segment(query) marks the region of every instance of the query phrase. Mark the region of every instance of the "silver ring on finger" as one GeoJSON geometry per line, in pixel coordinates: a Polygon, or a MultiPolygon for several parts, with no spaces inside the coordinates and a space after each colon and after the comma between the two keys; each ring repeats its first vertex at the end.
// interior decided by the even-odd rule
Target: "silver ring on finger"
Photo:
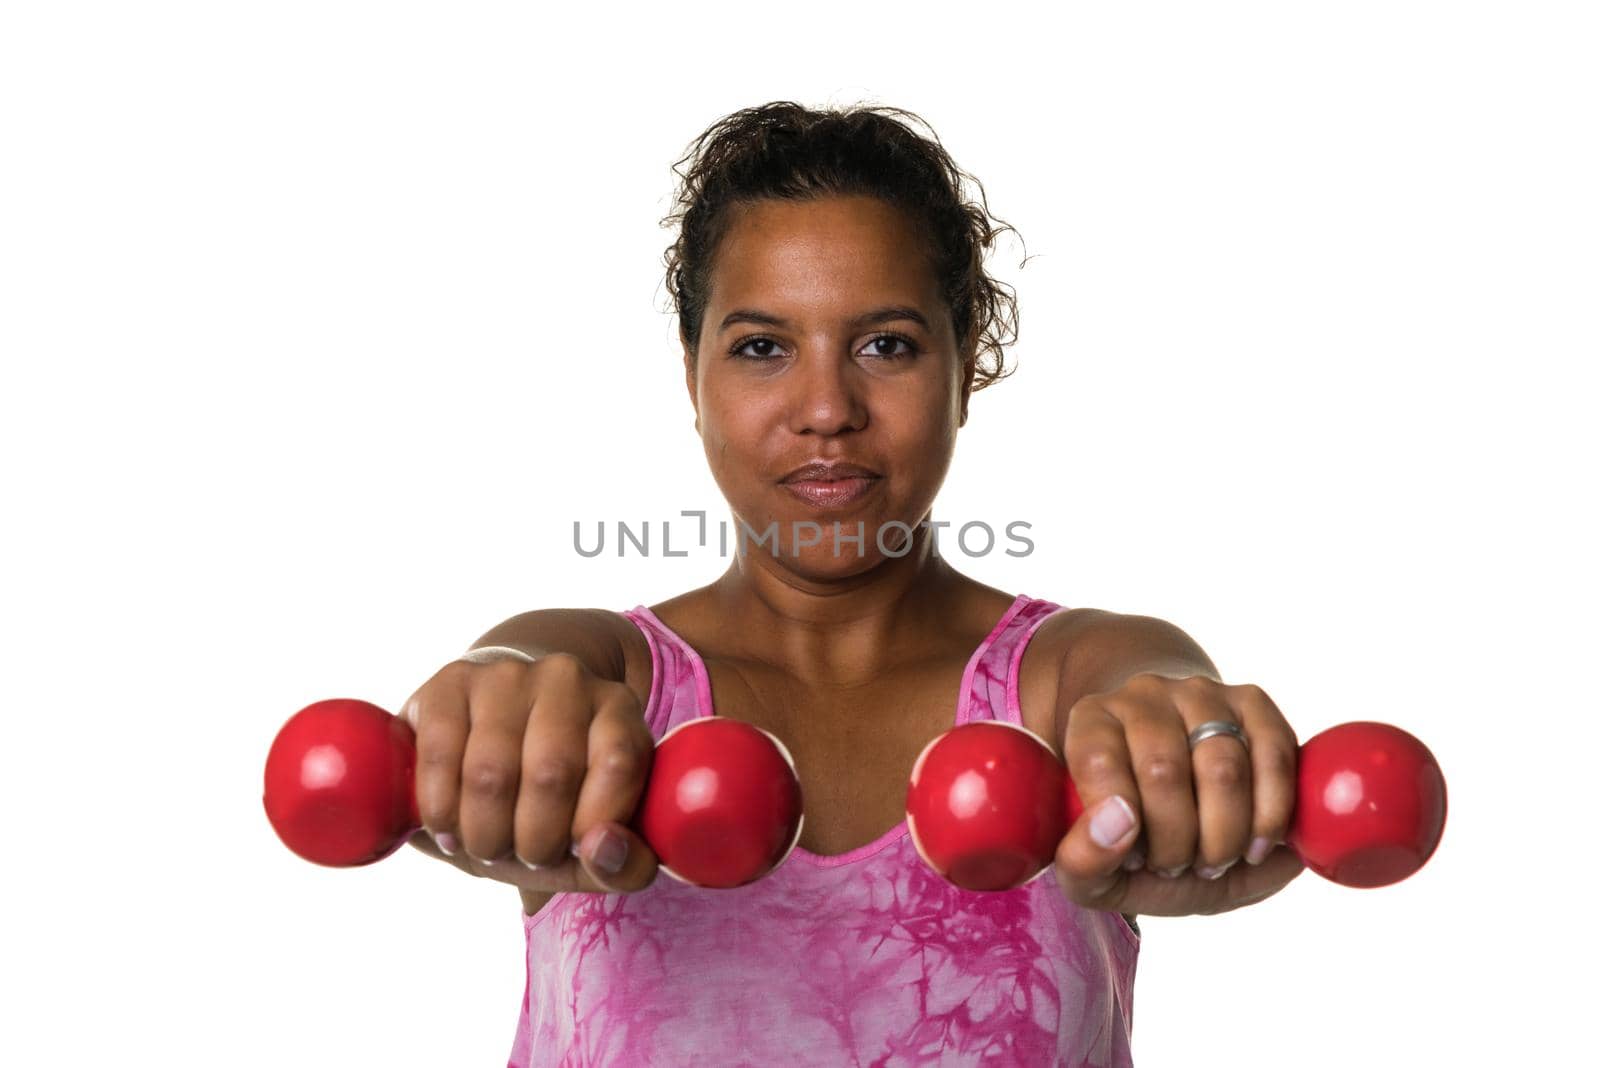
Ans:
{"type": "Polygon", "coordinates": [[[1212,737],[1225,735],[1234,737],[1242,743],[1247,751],[1249,750],[1249,739],[1238,724],[1226,721],[1213,720],[1202,723],[1189,733],[1188,741],[1191,752],[1201,742],[1212,737]]]}

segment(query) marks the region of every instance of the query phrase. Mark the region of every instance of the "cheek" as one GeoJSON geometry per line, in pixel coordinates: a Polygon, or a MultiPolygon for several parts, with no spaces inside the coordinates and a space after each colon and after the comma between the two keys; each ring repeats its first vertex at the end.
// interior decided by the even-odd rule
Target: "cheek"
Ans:
{"type": "Polygon", "coordinates": [[[939,450],[953,447],[960,420],[959,397],[953,398],[947,389],[930,389],[901,409],[902,415],[898,420],[895,437],[905,441],[912,450],[939,450]]]}
{"type": "Polygon", "coordinates": [[[752,451],[760,440],[764,418],[760,399],[753,397],[734,397],[723,394],[712,393],[701,397],[701,431],[708,457],[719,466],[730,466],[734,459],[752,451]]]}

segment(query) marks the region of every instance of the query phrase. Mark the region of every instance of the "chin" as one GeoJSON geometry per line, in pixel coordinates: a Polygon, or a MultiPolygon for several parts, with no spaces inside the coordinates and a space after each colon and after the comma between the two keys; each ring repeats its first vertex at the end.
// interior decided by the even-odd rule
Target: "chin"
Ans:
{"type": "Polygon", "coordinates": [[[886,559],[869,546],[864,555],[857,556],[853,546],[846,547],[836,559],[832,554],[831,547],[819,546],[804,550],[799,557],[787,555],[777,559],[784,569],[802,578],[814,581],[834,581],[869,572],[886,559]]]}

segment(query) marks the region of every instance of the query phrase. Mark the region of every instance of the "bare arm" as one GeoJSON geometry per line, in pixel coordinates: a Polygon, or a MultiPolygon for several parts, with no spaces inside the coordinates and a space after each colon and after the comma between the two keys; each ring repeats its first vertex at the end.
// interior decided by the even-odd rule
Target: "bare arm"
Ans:
{"type": "MultiPolygon", "coordinates": [[[[597,677],[616,682],[628,682],[630,663],[638,658],[636,652],[625,640],[626,621],[616,613],[604,610],[555,608],[529,611],[510,618],[492,628],[474,642],[472,648],[497,645],[514,648],[536,657],[558,652],[574,656],[597,677]]],[[[648,667],[648,651],[644,663],[648,667]]]]}
{"type": "MultiPolygon", "coordinates": [[[[1203,649],[1182,629],[1159,618],[1090,610],[1059,661],[1059,681],[1055,708],[1062,717],[1080,697],[1116,690],[1136,675],[1150,673],[1178,679],[1199,675],[1221,682],[1217,668],[1203,649]]],[[[1065,723],[1054,724],[1057,738],[1065,723]]]]}

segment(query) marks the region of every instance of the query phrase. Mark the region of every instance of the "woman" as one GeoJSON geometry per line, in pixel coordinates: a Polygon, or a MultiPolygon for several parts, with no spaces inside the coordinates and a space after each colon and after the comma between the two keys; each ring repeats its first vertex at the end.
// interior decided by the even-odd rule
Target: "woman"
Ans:
{"type": "Polygon", "coordinates": [[[737,522],[741,550],[719,580],[647,609],[530,611],[489,630],[467,656],[436,673],[405,705],[419,742],[419,848],[472,874],[517,884],[524,904],[529,979],[511,1064],[969,1064],[1128,1064],[1138,915],[1223,912],[1273,895],[1302,870],[1287,847],[1297,738],[1259,687],[1223,684],[1208,656],[1174,625],[1004,593],[961,574],[938,554],[929,521],[973,393],[1004,376],[1002,347],[1015,325],[1015,303],[982,269],[997,228],[937,139],[912,130],[913,115],[886,107],[817,112],[783,101],[734,113],[706,130],[687,155],[667,276],[679,312],[686,387],[709,464],[737,522]],[[965,892],[942,881],[919,860],[903,820],[908,769],[928,741],[959,723],[986,717],[1025,725],[1064,758],[1088,808],[1060,845],[1050,878],[998,893],[965,892]],[[790,748],[802,785],[806,817],[799,846],[773,874],[736,890],[703,890],[656,877],[657,858],[626,825],[641,794],[652,744],[674,725],[713,712],[765,727],[790,748]]]}

